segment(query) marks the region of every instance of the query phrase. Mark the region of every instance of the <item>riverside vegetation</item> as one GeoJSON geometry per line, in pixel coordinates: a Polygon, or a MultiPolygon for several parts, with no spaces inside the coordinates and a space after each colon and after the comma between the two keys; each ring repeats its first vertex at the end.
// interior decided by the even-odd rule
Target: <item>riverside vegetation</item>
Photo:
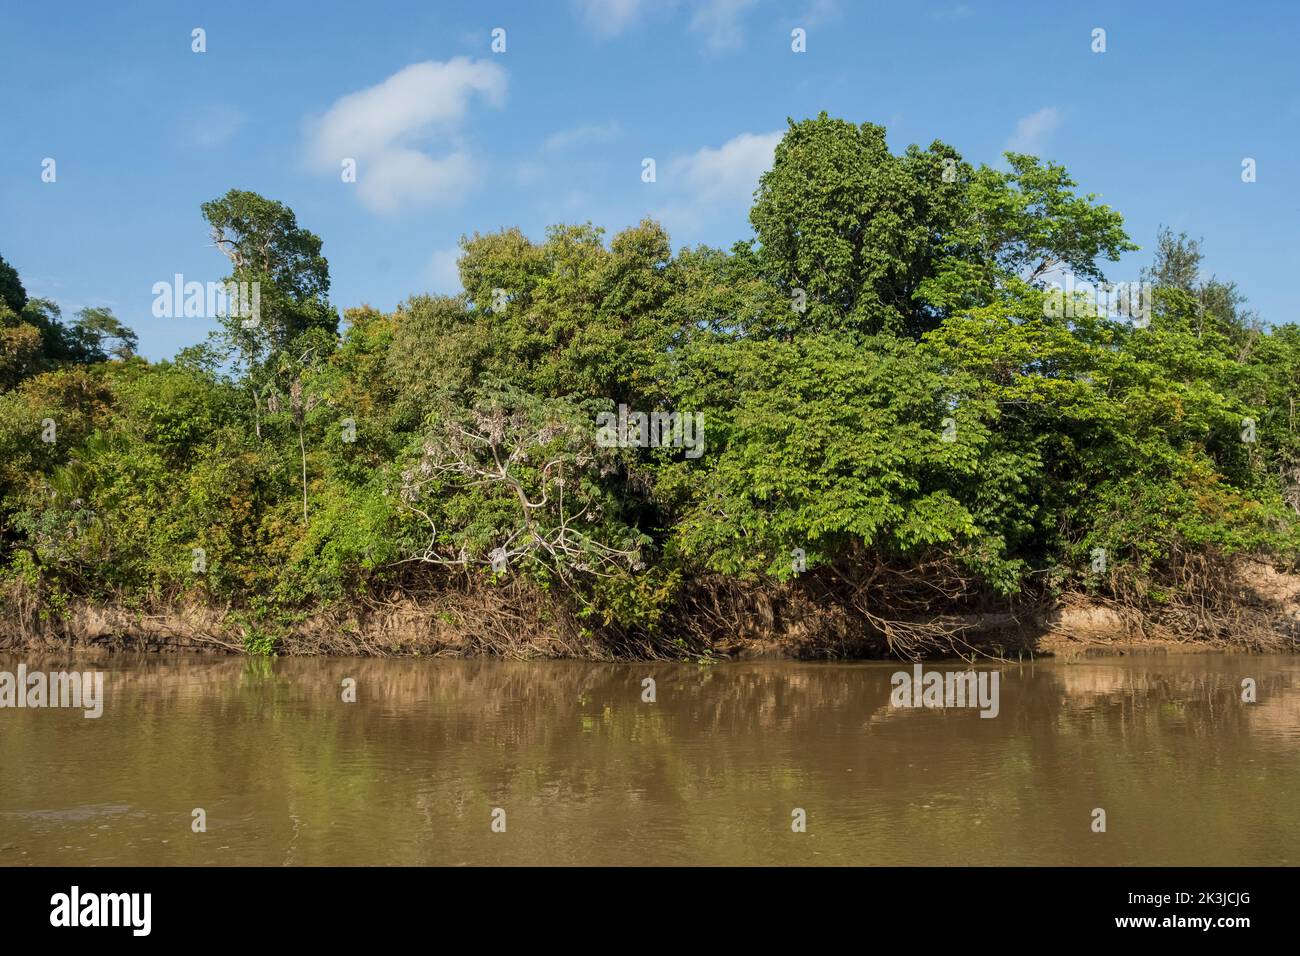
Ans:
{"type": "Polygon", "coordinates": [[[135,355],[135,336],[106,309],[88,309],[66,324],[53,302],[28,297],[16,272],[0,259],[0,644],[200,644],[260,653],[491,653],[515,656],[712,658],[759,650],[798,656],[917,655],[1033,644],[1069,606],[1108,607],[1136,633],[1262,650],[1296,646],[1293,573],[1300,543],[1300,327],[1258,322],[1234,283],[1202,276],[1199,242],[1163,230],[1143,277],[1152,287],[1149,322],[1048,301],[1053,279],[1104,280],[1103,265],[1134,249],[1118,212],[1080,191],[1062,166],[1010,153],[1003,168],[974,167],[942,141],[892,154],[881,127],[821,117],[790,124],[750,210],[754,237],[729,249],[673,248],[660,225],[646,220],[608,239],[591,224],[553,226],[539,243],[512,229],[462,239],[460,297],[416,295],[389,314],[363,306],[336,313],[322,244],[283,204],[237,189],[201,208],[233,281],[260,289],[259,321],[230,317],[209,342],[155,363],[135,355]],[[701,456],[669,443],[599,442],[597,422],[623,409],[690,415],[704,427],[701,456]]]}

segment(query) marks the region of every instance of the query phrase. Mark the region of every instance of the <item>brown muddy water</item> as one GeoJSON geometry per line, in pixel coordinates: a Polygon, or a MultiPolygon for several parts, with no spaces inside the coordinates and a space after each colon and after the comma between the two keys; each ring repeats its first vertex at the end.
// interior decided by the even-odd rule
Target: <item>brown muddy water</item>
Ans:
{"type": "MultiPolygon", "coordinates": [[[[573,662],[112,657],[94,661],[0,657],[0,672],[102,669],[105,699],[102,717],[88,720],[78,709],[0,708],[0,865],[849,864],[1300,865],[1300,658],[1196,654],[1051,661],[977,668],[999,676],[997,716],[985,719],[977,708],[891,707],[892,675],[911,666],[892,663],[822,664],[617,665],[573,662]],[[1255,680],[1257,702],[1242,702],[1242,679],[1255,680]],[[194,809],[205,811],[207,832],[193,832],[194,809]],[[343,701],[348,677],[356,681],[356,702],[343,701]],[[1095,809],[1105,810],[1105,832],[1094,832],[1095,809]],[[654,678],[654,703],[644,701],[646,677],[654,678]],[[806,832],[793,832],[798,809],[806,815],[806,832]]],[[[931,662],[924,671],[961,671],[961,663],[931,662]]]]}

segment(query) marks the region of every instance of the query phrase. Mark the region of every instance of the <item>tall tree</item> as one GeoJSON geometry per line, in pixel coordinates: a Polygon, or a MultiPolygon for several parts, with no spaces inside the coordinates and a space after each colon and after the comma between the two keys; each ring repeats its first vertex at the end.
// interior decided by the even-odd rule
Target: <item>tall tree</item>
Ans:
{"type": "Polygon", "coordinates": [[[21,314],[27,303],[28,299],[26,291],[15,268],[0,256],[0,304],[7,306],[14,314],[21,314]]]}
{"type": "Polygon", "coordinates": [[[117,318],[111,309],[104,307],[88,307],[80,310],[71,332],[74,338],[88,355],[94,356],[93,360],[101,361],[111,356],[124,360],[134,355],[138,344],[138,336],[117,318]]]}
{"type": "Polygon", "coordinates": [[[937,327],[946,315],[991,303],[1008,285],[1042,286],[1052,272],[1068,269],[1081,278],[1102,279],[1100,263],[1135,248],[1123,230],[1122,217],[1091,195],[1076,195],[1074,182],[1062,167],[1026,155],[1007,153],[1008,170],[969,167],[953,148],[937,140],[924,150],[912,145],[899,157],[890,152],[883,127],[870,123],[859,126],[823,115],[791,125],[776,149],[773,168],[762,176],[751,213],[762,271],[795,301],[803,296],[804,326],[815,331],[848,331],[862,336],[881,332],[916,337],[937,327]]]}
{"type": "Polygon", "coordinates": [[[245,284],[258,303],[257,315],[249,316],[236,309],[222,318],[226,340],[241,356],[254,400],[257,434],[261,434],[262,392],[275,387],[274,376],[281,356],[301,335],[315,329],[337,334],[338,315],[329,302],[329,272],[320,237],[299,226],[291,208],[251,191],[231,189],[225,196],[202,204],[202,214],[210,226],[213,242],[230,260],[233,271],[229,280],[242,288],[245,284]]]}
{"type": "Polygon", "coordinates": [[[904,157],[895,157],[887,146],[884,127],[868,123],[859,126],[821,114],[815,119],[793,122],[776,149],[773,168],[762,176],[750,215],[760,247],[761,262],[768,276],[805,310],[805,323],[812,328],[850,330],[868,335],[882,331],[917,335],[936,320],[915,293],[942,251],[939,241],[953,212],[952,195],[961,187],[941,174],[947,158],[957,170],[959,158],[953,149],[936,142],[927,153],[914,148],[904,157]]]}
{"type": "Polygon", "coordinates": [[[1260,321],[1256,312],[1244,308],[1247,300],[1235,282],[1202,276],[1203,254],[1200,240],[1189,238],[1185,231],[1175,234],[1165,226],[1158,232],[1154,263],[1145,273],[1156,288],[1160,313],[1165,320],[1192,330],[1202,340],[1208,332],[1220,334],[1239,349],[1247,349],[1260,333],[1260,321]]]}

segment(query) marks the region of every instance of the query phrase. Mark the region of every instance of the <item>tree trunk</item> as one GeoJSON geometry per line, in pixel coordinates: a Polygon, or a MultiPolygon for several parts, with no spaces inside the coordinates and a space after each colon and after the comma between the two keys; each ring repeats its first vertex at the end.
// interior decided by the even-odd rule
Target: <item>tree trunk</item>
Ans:
{"type": "Polygon", "coordinates": [[[303,516],[304,526],[308,521],[308,499],[307,468],[302,423],[298,423],[298,433],[300,446],[301,466],[301,475],[303,499],[303,516]]]}

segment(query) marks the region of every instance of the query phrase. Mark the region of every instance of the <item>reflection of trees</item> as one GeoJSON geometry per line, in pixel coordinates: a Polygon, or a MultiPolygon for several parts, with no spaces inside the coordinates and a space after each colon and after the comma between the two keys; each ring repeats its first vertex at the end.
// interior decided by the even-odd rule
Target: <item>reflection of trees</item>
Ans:
{"type": "Polygon", "coordinates": [[[28,769],[0,780],[0,825],[60,863],[61,847],[89,845],[122,862],[396,863],[547,862],[1187,863],[1278,862],[1300,839],[1295,741],[1300,720],[1295,666],[1288,658],[1196,658],[1002,666],[1001,715],[990,721],[968,712],[890,709],[890,676],[900,665],[736,664],[718,666],[327,659],[260,661],[175,657],[108,661],[106,715],[98,723],[69,714],[0,713],[0,767],[28,769]],[[130,813],[40,829],[12,812],[88,805],[130,806],[130,813]],[[807,808],[812,839],[801,843],[788,831],[791,808],[807,808]],[[212,839],[189,838],[189,809],[207,808],[212,839]],[[1107,807],[1112,830],[1101,840],[1087,830],[1093,806],[1107,807]],[[498,839],[487,830],[492,806],[508,809],[509,834],[498,839]],[[1240,704],[1240,676],[1258,680],[1259,704],[1240,704]],[[341,701],[343,678],[357,680],[357,704],[341,701]],[[657,680],[657,702],[640,700],[645,676],[657,680]]]}

